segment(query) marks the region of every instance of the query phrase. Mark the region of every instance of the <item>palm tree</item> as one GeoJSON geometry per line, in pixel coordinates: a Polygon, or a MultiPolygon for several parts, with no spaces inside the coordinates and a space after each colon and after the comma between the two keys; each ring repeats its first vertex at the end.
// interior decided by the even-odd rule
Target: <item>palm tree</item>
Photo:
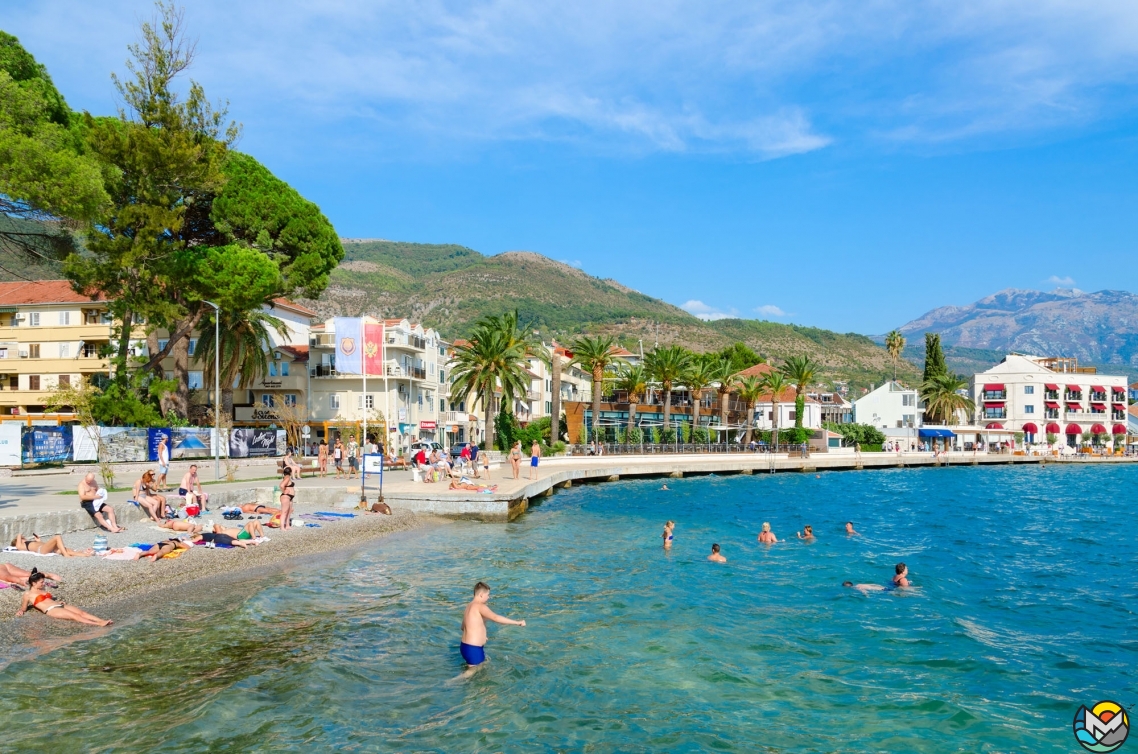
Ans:
{"type": "Polygon", "coordinates": [[[745,444],[749,446],[753,438],[754,416],[754,410],[755,404],[764,393],[765,389],[762,378],[755,376],[740,377],[737,384],[739,397],[746,406],[746,431],[745,444]]]}
{"type": "Polygon", "coordinates": [[[920,397],[925,403],[926,413],[931,419],[931,423],[955,424],[957,412],[961,410],[971,414],[975,407],[973,400],[957,392],[967,387],[967,381],[955,374],[934,374],[920,386],[920,397]]]}
{"type": "Polygon", "coordinates": [[[456,344],[452,370],[453,380],[451,391],[451,401],[464,401],[472,394],[481,402],[485,413],[485,448],[492,449],[494,441],[494,399],[496,390],[500,387],[505,405],[511,406],[515,396],[525,393],[530,383],[528,359],[536,350],[529,337],[518,329],[517,311],[498,316],[487,316],[477,322],[468,342],[456,344]]]}
{"type": "Polygon", "coordinates": [[[899,330],[895,329],[887,334],[885,338],[885,345],[894,366],[894,381],[896,381],[897,375],[897,367],[902,353],[906,344],[906,340],[899,330]]]}
{"type": "Polygon", "coordinates": [[[682,380],[691,394],[693,402],[693,431],[699,424],[699,416],[702,391],[711,386],[716,381],[717,375],[716,367],[713,363],[701,358],[695,358],[682,380]]]}
{"type": "Polygon", "coordinates": [[[729,358],[724,358],[714,364],[714,378],[717,384],[716,389],[718,395],[720,407],[719,416],[721,431],[725,433],[728,422],[728,403],[729,397],[735,386],[737,379],[737,374],[732,363],[729,358]]]}
{"type": "Polygon", "coordinates": [[[795,429],[801,429],[803,425],[803,419],[805,399],[805,391],[815,380],[818,365],[807,356],[795,356],[787,359],[781,368],[783,375],[794,384],[796,391],[795,404],[796,408],[795,419],[795,429]]]}
{"type": "MultiPolygon", "coordinates": [[[[234,388],[247,389],[268,374],[269,364],[268,354],[272,349],[272,332],[286,339],[289,333],[285,322],[259,309],[240,312],[221,311],[219,324],[221,343],[219,363],[221,395],[214,398],[225,412],[232,412],[234,388]]],[[[204,367],[203,384],[214,385],[215,349],[215,329],[212,313],[202,319],[195,356],[204,367]]]]}
{"type": "Polygon", "coordinates": [[[600,410],[605,372],[623,361],[616,354],[616,340],[610,336],[580,336],[573,341],[569,348],[573,354],[572,361],[591,373],[592,381],[592,426],[594,438],[598,438],[600,430],[600,410]]]}
{"type": "Polygon", "coordinates": [[[773,452],[777,452],[778,446],[778,430],[780,397],[789,385],[784,375],[777,371],[771,371],[761,378],[762,387],[770,393],[772,406],[772,438],[773,452]]]}
{"type": "Polygon", "coordinates": [[[666,432],[670,427],[671,401],[671,391],[674,385],[683,380],[684,376],[690,368],[692,361],[692,353],[681,346],[674,345],[666,347],[657,347],[646,355],[645,360],[646,370],[653,380],[659,383],[664,394],[664,413],[663,428],[666,432]]]}
{"type": "Polygon", "coordinates": [[[635,425],[635,419],[637,404],[646,394],[648,386],[648,374],[642,365],[625,363],[621,366],[614,385],[615,389],[623,391],[627,393],[629,405],[629,412],[627,429],[630,437],[635,425]]]}

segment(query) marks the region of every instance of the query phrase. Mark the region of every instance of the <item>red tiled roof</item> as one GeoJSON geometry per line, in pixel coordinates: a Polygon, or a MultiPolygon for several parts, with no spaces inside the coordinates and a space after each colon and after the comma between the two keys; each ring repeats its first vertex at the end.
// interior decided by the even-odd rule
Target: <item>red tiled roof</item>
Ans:
{"type": "Polygon", "coordinates": [[[761,363],[739,372],[736,376],[741,377],[748,377],[753,376],[760,377],[775,371],[771,365],[765,363],[761,363]]]}
{"type": "Polygon", "coordinates": [[[307,362],[309,358],[309,346],[305,345],[282,345],[274,349],[290,355],[297,362],[307,362]]]}
{"type": "Polygon", "coordinates": [[[634,356],[633,352],[629,351],[622,347],[614,347],[611,352],[613,355],[621,357],[634,356]]]}
{"type": "Polygon", "coordinates": [[[95,298],[76,293],[68,280],[43,280],[34,281],[0,282],[0,305],[16,305],[66,303],[91,303],[95,301],[107,301],[101,293],[95,298]]]}
{"type": "Polygon", "coordinates": [[[282,297],[273,299],[273,304],[282,308],[286,308],[314,318],[318,316],[318,313],[308,308],[282,297]]]}
{"type": "MultiPolygon", "coordinates": [[[[790,403],[794,403],[796,399],[797,395],[796,389],[792,386],[785,388],[779,395],[779,404],[790,403]]],[[[766,391],[757,401],[757,403],[772,403],[772,393],[766,391]]],[[[819,403],[813,398],[807,396],[804,403],[819,403]]]]}

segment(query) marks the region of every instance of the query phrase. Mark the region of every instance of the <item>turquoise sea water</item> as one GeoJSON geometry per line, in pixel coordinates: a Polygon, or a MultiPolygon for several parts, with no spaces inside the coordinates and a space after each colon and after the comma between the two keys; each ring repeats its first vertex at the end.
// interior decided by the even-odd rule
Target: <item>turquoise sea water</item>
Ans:
{"type": "Polygon", "coordinates": [[[379,542],[345,561],[299,566],[280,577],[175,600],[159,614],[0,670],[1,748],[16,751],[518,751],[1077,752],[1070,724],[1078,706],[1109,698],[1128,706],[1137,700],[1138,627],[1134,495],[1138,468],[957,468],[667,480],[672,492],[659,492],[660,480],[579,487],[560,492],[511,525],[453,524],[379,542]],[[469,680],[447,683],[463,670],[456,648],[462,607],[478,579],[491,583],[495,611],[528,620],[528,628],[490,627],[489,665],[469,680]],[[897,561],[906,561],[918,590],[862,596],[839,585],[844,580],[885,583],[897,561]],[[754,541],[763,520],[789,541],[767,548],[754,541]],[[675,546],[665,555],[658,534],[666,518],[677,520],[675,546]],[[730,563],[718,566],[705,560],[711,541],[720,543],[730,563]],[[793,532],[812,523],[819,541],[801,544],[793,532]],[[850,518],[864,536],[846,537],[842,525],[850,518]]]}

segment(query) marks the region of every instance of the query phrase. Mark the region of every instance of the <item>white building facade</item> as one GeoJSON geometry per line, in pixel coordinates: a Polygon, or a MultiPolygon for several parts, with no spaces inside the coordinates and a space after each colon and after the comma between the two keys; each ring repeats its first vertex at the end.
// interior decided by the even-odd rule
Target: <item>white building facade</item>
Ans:
{"type": "Polygon", "coordinates": [[[1116,434],[1125,438],[1127,431],[1127,378],[1123,376],[1100,375],[1095,368],[1079,368],[1075,359],[1049,358],[1010,354],[999,364],[974,376],[972,382],[972,397],[976,404],[977,424],[986,428],[1022,432],[1026,445],[1048,445],[1058,448],[1076,448],[1089,444],[1112,444],[1116,434]],[[1054,442],[1048,442],[1048,435],[1054,436],[1054,442]]]}
{"type": "Polygon", "coordinates": [[[854,423],[870,425],[881,431],[888,437],[916,437],[914,430],[922,426],[922,410],[917,390],[908,388],[895,381],[889,381],[853,402],[854,423]]]}

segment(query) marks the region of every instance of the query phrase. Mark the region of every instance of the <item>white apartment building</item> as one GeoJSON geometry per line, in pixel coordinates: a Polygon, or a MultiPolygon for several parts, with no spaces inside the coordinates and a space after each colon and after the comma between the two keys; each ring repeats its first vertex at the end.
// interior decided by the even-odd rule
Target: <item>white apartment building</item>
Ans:
{"type": "MultiPolygon", "coordinates": [[[[383,422],[387,425],[387,446],[398,451],[417,439],[442,441],[448,416],[446,409],[449,387],[446,370],[447,345],[435,330],[401,319],[384,320],[383,374],[367,375],[365,391],[363,375],[337,373],[334,320],[329,319],[312,327],[309,345],[308,374],[310,385],[310,419],[317,437],[332,437],[337,427],[361,425],[366,416],[369,428],[383,422]]],[[[364,317],[366,324],[381,322],[373,318],[364,317]]]]}
{"type": "MultiPolygon", "coordinates": [[[[795,402],[797,393],[794,387],[788,387],[783,390],[777,403],[778,419],[777,425],[780,430],[795,427],[797,415],[795,402]]],[[[764,431],[774,429],[775,405],[772,393],[766,393],[754,404],[755,428],[764,431]]],[[[814,398],[807,395],[804,402],[803,427],[809,429],[820,429],[822,425],[822,417],[821,404],[814,398]]],[[[717,412],[719,406],[715,405],[711,410],[717,412]]],[[[713,425],[718,423],[718,418],[712,419],[713,425]]]]}
{"type": "Polygon", "coordinates": [[[853,402],[853,419],[854,423],[870,425],[880,430],[888,437],[899,437],[916,438],[914,430],[922,425],[922,411],[917,390],[908,388],[895,381],[889,381],[853,402]]]}
{"type": "Polygon", "coordinates": [[[1084,433],[1107,435],[1109,444],[1115,435],[1125,436],[1127,429],[1127,377],[1100,375],[1095,368],[1079,367],[1074,358],[1050,358],[1010,354],[994,367],[974,376],[972,382],[972,396],[976,404],[977,424],[988,429],[1023,433],[1025,444],[1047,444],[1047,434],[1056,436],[1055,447],[1080,447],[1084,433]]]}

